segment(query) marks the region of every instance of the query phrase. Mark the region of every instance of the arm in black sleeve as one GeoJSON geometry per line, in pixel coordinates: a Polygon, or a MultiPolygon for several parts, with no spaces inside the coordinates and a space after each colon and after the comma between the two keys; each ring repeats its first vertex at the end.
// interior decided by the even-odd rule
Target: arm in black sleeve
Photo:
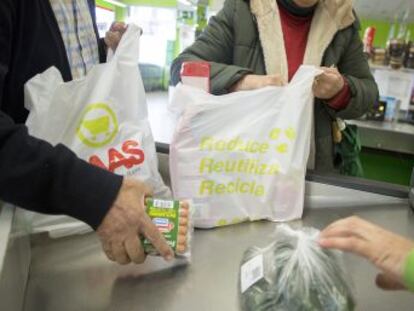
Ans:
{"type": "Polygon", "coordinates": [[[122,182],[122,177],[93,166],[77,158],[75,154],[62,145],[54,147],[45,142],[29,136],[25,125],[16,125],[4,114],[0,112],[0,199],[18,205],[24,208],[44,213],[59,214],[65,214],[84,221],[96,229],[111,206],[116,197],[122,182]]]}
{"type": "MultiPolygon", "coordinates": [[[[47,143],[30,136],[25,126],[16,124],[5,114],[0,111],[0,199],[34,211],[57,214],[66,214],[84,221],[96,229],[111,206],[117,195],[122,183],[122,177],[92,166],[76,157],[70,150],[61,145],[54,147],[47,143]]],[[[3,101],[2,95],[8,71],[12,47],[13,27],[15,17],[14,6],[17,1],[3,0],[0,3],[0,105],[3,101]]]]}

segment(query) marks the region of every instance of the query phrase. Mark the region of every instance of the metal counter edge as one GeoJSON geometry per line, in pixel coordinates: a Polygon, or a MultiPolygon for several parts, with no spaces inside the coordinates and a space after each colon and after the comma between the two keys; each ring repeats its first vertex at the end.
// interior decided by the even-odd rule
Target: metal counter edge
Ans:
{"type": "Polygon", "coordinates": [[[7,204],[5,204],[0,201],[0,276],[2,275],[3,267],[8,247],[10,234],[12,229],[13,219],[15,211],[15,208],[7,204]]]}
{"type": "Polygon", "coordinates": [[[306,177],[307,181],[315,182],[323,184],[331,185],[354,190],[363,191],[376,194],[404,199],[408,199],[409,193],[409,187],[389,183],[370,180],[348,176],[339,175],[335,175],[325,174],[313,171],[308,171],[306,177]]]}

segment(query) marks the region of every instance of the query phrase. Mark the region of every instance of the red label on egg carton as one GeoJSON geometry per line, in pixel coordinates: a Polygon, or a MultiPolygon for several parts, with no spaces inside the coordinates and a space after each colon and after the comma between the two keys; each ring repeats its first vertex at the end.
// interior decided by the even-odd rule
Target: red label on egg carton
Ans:
{"type": "Polygon", "coordinates": [[[181,70],[181,80],[183,84],[192,86],[203,90],[210,93],[210,64],[207,62],[183,62],[181,70]]]}

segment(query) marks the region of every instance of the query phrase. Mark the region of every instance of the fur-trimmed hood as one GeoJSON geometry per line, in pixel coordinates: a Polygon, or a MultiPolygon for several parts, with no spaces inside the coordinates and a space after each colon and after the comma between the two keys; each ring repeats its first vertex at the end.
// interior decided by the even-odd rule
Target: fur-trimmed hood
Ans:
{"type": "MultiPolygon", "coordinates": [[[[194,44],[185,50],[173,63],[171,73],[172,80],[176,85],[180,80],[180,72],[183,62],[201,60],[210,62],[211,72],[210,80],[212,93],[218,95],[225,94],[238,81],[248,74],[255,74],[262,75],[276,73],[288,74],[282,29],[276,0],[226,0],[222,9],[216,16],[212,17],[207,27],[194,44]]],[[[378,90],[362,48],[362,43],[357,29],[358,24],[352,12],[351,0],[321,0],[315,10],[312,25],[308,39],[308,45],[304,62],[318,66],[336,66],[347,80],[351,93],[351,100],[345,109],[338,111],[329,108],[324,102],[319,100],[315,100],[314,111],[315,129],[314,133],[315,167],[318,171],[329,172],[335,172],[332,133],[332,120],[337,117],[345,120],[358,118],[368,111],[373,103],[377,100],[378,90]]]]}
{"type": "MultiPolygon", "coordinates": [[[[352,8],[352,0],[320,0],[315,10],[311,25],[304,57],[303,64],[310,65],[320,66],[325,52],[337,32],[350,26],[354,23],[355,19],[352,8]]],[[[250,7],[253,15],[256,17],[260,39],[263,50],[265,65],[267,74],[279,74],[288,82],[288,64],[282,27],[279,13],[279,9],[276,0],[250,0],[250,7]]],[[[313,138],[309,157],[308,168],[313,169],[315,166],[315,139],[313,138]]],[[[314,127],[311,134],[314,138],[314,127]]]]}
{"type": "MultiPolygon", "coordinates": [[[[330,19],[337,25],[338,29],[343,29],[349,27],[355,20],[353,12],[353,7],[352,0],[319,0],[318,7],[319,8],[326,11],[329,15],[330,19]]],[[[276,0],[251,0],[247,2],[249,2],[254,15],[258,16],[267,14],[273,10],[277,7],[276,0]]]]}
{"type": "MultiPolygon", "coordinates": [[[[355,17],[353,11],[352,0],[320,0],[315,11],[310,31],[308,38],[308,42],[304,58],[304,64],[320,66],[324,53],[337,32],[351,26],[355,21],[355,17]]],[[[288,68],[283,35],[279,13],[279,9],[276,0],[250,0],[250,6],[252,14],[256,17],[259,33],[264,55],[267,74],[281,74],[287,81],[288,73],[288,68]]]]}

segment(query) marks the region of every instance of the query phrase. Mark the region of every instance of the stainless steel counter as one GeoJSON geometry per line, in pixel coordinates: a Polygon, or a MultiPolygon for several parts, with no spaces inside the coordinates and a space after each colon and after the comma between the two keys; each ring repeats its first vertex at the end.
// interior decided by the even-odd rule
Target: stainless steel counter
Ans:
{"type": "Polygon", "coordinates": [[[30,240],[23,217],[20,210],[8,204],[4,204],[0,209],[0,310],[14,311],[15,310],[22,310],[24,303],[24,299],[27,282],[29,274],[30,260],[30,240]]]}
{"type": "Polygon", "coordinates": [[[8,242],[12,224],[13,210],[8,208],[4,207],[2,202],[0,202],[0,276],[3,269],[8,242]]]}
{"type": "MultiPolygon", "coordinates": [[[[46,234],[33,235],[29,246],[27,236],[18,229],[22,220],[12,207],[7,207],[8,216],[15,215],[11,229],[12,216],[4,226],[0,225],[0,240],[4,230],[9,231],[9,240],[4,247],[7,251],[4,262],[8,268],[0,273],[0,310],[21,311],[20,304],[24,303],[24,311],[73,311],[115,310],[170,311],[229,311],[238,310],[238,279],[239,264],[244,251],[251,245],[263,246],[271,242],[276,224],[268,222],[244,224],[212,230],[196,230],[193,243],[193,261],[191,265],[172,267],[158,258],[149,258],[143,266],[122,266],[109,262],[102,253],[95,233],[51,240],[46,234]],[[26,291],[22,291],[22,286],[28,276],[26,291]]],[[[375,194],[370,191],[358,191],[341,187],[342,178],[339,183],[329,183],[313,180],[307,183],[306,209],[303,221],[299,221],[294,224],[322,228],[336,219],[356,214],[410,238],[414,239],[414,217],[405,199],[375,194]]],[[[394,310],[403,311],[414,310],[414,294],[403,292],[388,293],[377,289],[374,284],[376,270],[369,264],[351,255],[345,255],[345,261],[349,272],[352,276],[358,305],[357,310],[394,310]]],[[[168,144],[171,140],[174,122],[166,114],[166,94],[159,94],[158,102],[150,105],[149,116],[157,142],[168,144]]],[[[160,169],[168,183],[168,156],[164,153],[160,158],[160,169]]],[[[5,213],[0,211],[0,223],[5,213]]],[[[377,193],[388,193],[380,189],[377,193]]],[[[2,253],[0,248],[0,264],[2,253]]]]}
{"type": "MultiPolygon", "coordinates": [[[[32,261],[24,311],[118,310],[171,311],[195,310],[200,311],[229,311],[238,310],[238,279],[239,263],[246,248],[253,245],[263,246],[272,241],[272,233],[277,225],[269,222],[257,222],[210,230],[196,230],[193,243],[193,263],[189,266],[169,268],[159,258],[150,258],[144,266],[119,266],[107,261],[101,251],[95,234],[52,240],[45,235],[35,236],[32,240],[32,261]]],[[[375,206],[357,205],[358,192],[346,194],[353,196],[355,202],[349,206],[342,199],[334,203],[319,196],[324,193],[329,197],[327,190],[332,194],[336,190],[320,184],[312,184],[315,198],[306,200],[308,207],[303,220],[294,224],[322,228],[336,219],[352,215],[357,215],[381,225],[398,233],[414,239],[414,217],[405,200],[390,199],[387,204],[381,204],[377,201],[375,206]]],[[[376,288],[374,282],[376,271],[370,264],[351,255],[345,255],[345,261],[349,272],[353,279],[358,306],[356,310],[391,310],[408,311],[414,309],[414,294],[403,292],[385,292],[376,288]]]]}
{"type": "Polygon", "coordinates": [[[414,155],[414,125],[398,123],[371,121],[360,121],[354,120],[346,122],[357,125],[359,128],[362,146],[382,150],[394,152],[399,152],[414,155]]]}

